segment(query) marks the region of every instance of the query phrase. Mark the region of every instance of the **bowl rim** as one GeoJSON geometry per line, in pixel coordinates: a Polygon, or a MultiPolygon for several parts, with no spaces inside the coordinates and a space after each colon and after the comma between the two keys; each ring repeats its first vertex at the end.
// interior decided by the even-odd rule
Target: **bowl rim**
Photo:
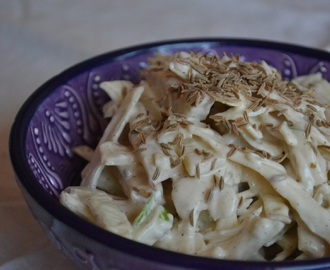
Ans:
{"type": "Polygon", "coordinates": [[[40,186],[34,183],[35,177],[29,167],[25,153],[25,141],[30,120],[43,99],[62,84],[88,70],[115,61],[119,61],[133,55],[138,55],[147,52],[152,52],[161,47],[188,49],[199,44],[219,45],[245,48],[250,47],[283,51],[311,57],[330,62],[330,53],[319,49],[288,43],[266,40],[238,38],[207,38],[195,38],[168,40],[146,43],[115,50],[92,57],[68,68],[48,80],[34,91],[21,106],[15,118],[10,131],[9,140],[9,150],[11,162],[18,183],[37,203],[41,207],[56,219],[87,237],[108,247],[144,260],[150,260],[150,258],[157,258],[156,263],[172,266],[200,269],[217,269],[221,266],[234,269],[241,267],[248,269],[250,267],[263,269],[278,268],[301,267],[301,269],[330,266],[330,258],[325,258],[297,261],[275,262],[224,260],[194,256],[148,246],[125,238],[102,229],[78,217],[62,205],[55,199],[46,194],[40,186]]]}

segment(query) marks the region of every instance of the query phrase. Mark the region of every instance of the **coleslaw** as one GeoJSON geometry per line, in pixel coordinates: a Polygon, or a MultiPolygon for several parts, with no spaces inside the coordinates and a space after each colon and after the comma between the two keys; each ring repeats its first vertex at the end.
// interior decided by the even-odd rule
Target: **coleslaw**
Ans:
{"type": "Polygon", "coordinates": [[[79,216],[109,231],[145,244],[188,254],[225,259],[282,261],[280,260],[318,258],[330,255],[330,190],[329,181],[330,141],[330,110],[330,85],[319,73],[295,78],[291,81],[284,81],[278,71],[263,61],[259,63],[241,61],[239,56],[206,55],[190,52],[180,52],[174,55],[155,55],[142,73],[143,80],[137,86],[128,81],[115,81],[101,82],[100,87],[112,98],[104,107],[104,117],[112,118],[95,150],[85,146],[78,146],[74,151],[89,162],[82,172],[81,186],[69,186],[60,194],[60,202],[79,216]]]}

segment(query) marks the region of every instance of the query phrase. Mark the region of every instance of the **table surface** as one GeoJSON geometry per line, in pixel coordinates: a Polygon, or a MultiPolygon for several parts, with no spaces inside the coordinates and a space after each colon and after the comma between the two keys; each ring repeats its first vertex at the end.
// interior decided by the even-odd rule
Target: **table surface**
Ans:
{"type": "Polygon", "coordinates": [[[46,237],[38,224],[31,215],[16,184],[10,163],[8,151],[8,140],[10,127],[19,108],[26,98],[40,85],[45,81],[73,64],[101,53],[124,47],[147,42],[180,38],[201,37],[231,37],[264,39],[291,43],[323,49],[330,49],[330,0],[280,0],[276,1],[264,0],[248,0],[244,1],[230,0],[172,0],[164,1],[142,0],[138,1],[122,0],[103,1],[71,0],[1,0],[0,7],[0,171],[0,270],[49,269],[77,269],[46,237]]]}

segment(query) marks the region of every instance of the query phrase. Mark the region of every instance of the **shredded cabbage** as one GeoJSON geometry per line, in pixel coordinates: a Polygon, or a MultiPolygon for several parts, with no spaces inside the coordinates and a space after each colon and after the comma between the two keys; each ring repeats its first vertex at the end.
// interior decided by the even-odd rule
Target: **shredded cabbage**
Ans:
{"type": "Polygon", "coordinates": [[[112,98],[104,107],[104,117],[112,117],[97,147],[93,150],[85,146],[78,146],[75,151],[87,160],[89,164],[83,169],[81,187],[67,187],[60,195],[60,202],[81,217],[109,231],[146,244],[189,254],[226,259],[255,260],[280,260],[317,258],[330,255],[330,195],[329,176],[330,147],[329,114],[330,84],[319,74],[302,76],[289,81],[284,81],[278,71],[263,61],[259,63],[241,61],[237,55],[232,57],[182,52],[173,55],[156,55],[149,61],[149,65],[142,73],[143,79],[137,86],[127,81],[102,82],[100,86],[112,98]]]}

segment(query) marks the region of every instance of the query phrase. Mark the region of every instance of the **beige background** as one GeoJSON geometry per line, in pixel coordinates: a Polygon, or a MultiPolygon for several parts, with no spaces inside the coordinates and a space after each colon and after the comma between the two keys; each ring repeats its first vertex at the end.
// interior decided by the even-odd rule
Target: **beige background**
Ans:
{"type": "Polygon", "coordinates": [[[8,155],[8,133],[15,115],[22,103],[40,84],[73,64],[101,53],[119,48],[152,41],[189,37],[235,37],[264,39],[287,42],[324,49],[330,47],[330,0],[279,0],[275,1],[249,0],[242,1],[234,0],[171,0],[163,1],[143,0],[139,1],[121,0],[101,1],[73,0],[0,0],[0,160],[0,270],[32,269],[36,270],[75,269],[69,260],[63,256],[45,236],[36,222],[32,217],[15,182],[8,155]]]}

